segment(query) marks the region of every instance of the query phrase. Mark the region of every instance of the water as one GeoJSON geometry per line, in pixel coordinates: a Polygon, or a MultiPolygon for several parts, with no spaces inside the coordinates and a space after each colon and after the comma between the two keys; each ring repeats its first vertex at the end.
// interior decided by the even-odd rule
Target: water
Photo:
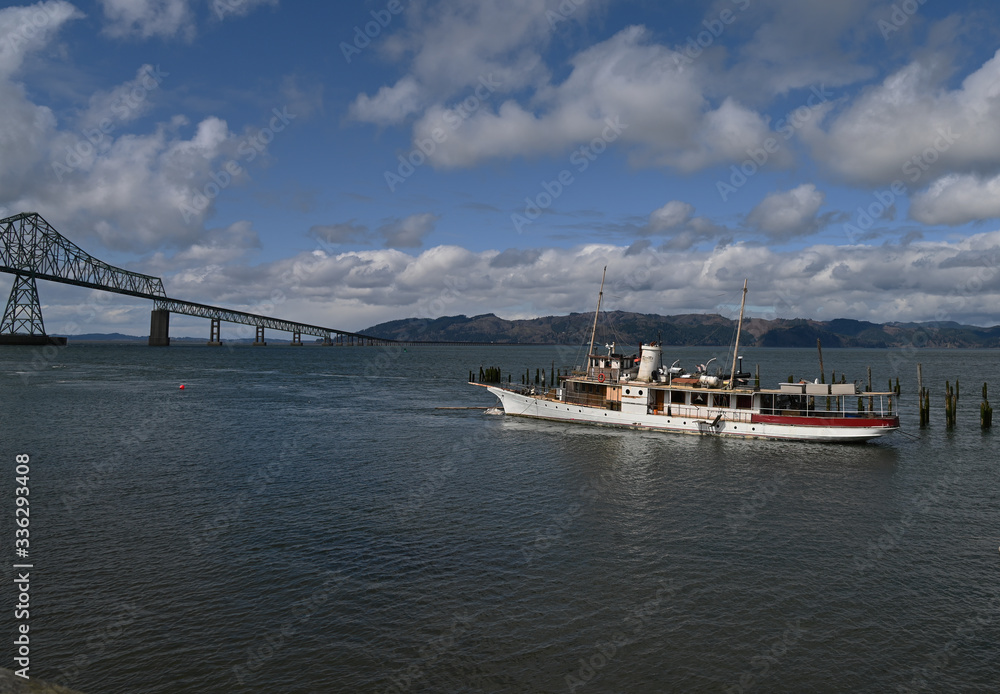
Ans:
{"type": "MultiPolygon", "coordinates": [[[[1000,685],[1000,537],[996,435],[979,432],[980,384],[989,380],[1000,403],[1000,367],[993,351],[824,351],[826,368],[862,381],[870,364],[879,388],[898,372],[906,395],[901,413],[906,434],[861,446],[725,440],[576,427],[435,408],[492,405],[492,395],[464,384],[470,369],[495,365],[508,372],[572,366],[579,352],[551,347],[409,348],[224,348],[73,345],[31,365],[35,349],[0,350],[4,497],[0,537],[12,538],[14,455],[31,454],[31,674],[93,694],[212,692],[354,692],[995,691],[1000,685]],[[933,392],[931,430],[916,428],[916,360],[933,392]],[[944,380],[963,378],[957,430],[944,431],[944,380]]],[[[817,373],[813,350],[746,350],[747,367],[760,363],[763,384],[817,373]]],[[[713,356],[708,350],[667,348],[689,366],[713,356]]],[[[4,612],[14,604],[9,558],[2,567],[4,612]]],[[[14,649],[4,646],[3,665],[10,667],[14,649]]]]}

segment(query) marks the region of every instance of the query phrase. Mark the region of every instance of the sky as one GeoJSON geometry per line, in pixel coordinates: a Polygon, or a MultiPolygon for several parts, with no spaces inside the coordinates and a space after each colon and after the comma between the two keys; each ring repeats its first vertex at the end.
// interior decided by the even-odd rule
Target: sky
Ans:
{"type": "MultiPolygon", "coordinates": [[[[990,1],[720,0],[705,2],[586,0],[382,0],[320,4],[274,0],[49,0],[0,8],[0,216],[36,211],[71,241],[102,261],[162,278],[170,297],[353,331],[398,318],[491,313],[510,319],[593,311],[604,266],[608,266],[603,308],[662,314],[736,312],[744,279],[749,280],[748,314],[758,317],[1000,324],[1000,8],[990,1]]],[[[38,283],[47,332],[148,334],[151,302],[47,282],[38,283]]],[[[208,336],[208,321],[174,315],[170,334],[208,336]]],[[[14,278],[0,274],[0,292],[5,298],[14,278]]]]}

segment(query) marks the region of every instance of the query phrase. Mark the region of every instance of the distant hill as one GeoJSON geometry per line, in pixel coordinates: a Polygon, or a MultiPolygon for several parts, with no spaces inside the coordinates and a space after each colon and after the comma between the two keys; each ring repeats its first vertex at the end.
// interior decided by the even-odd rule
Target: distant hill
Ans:
{"type": "MultiPolygon", "coordinates": [[[[782,347],[815,347],[818,338],[825,347],[887,348],[909,346],[956,348],[1000,348],[1000,325],[988,328],[945,322],[879,324],[849,319],[822,321],[803,319],[772,319],[751,318],[744,321],[741,343],[747,346],[782,347]]],[[[505,320],[491,313],[470,317],[462,315],[428,319],[403,319],[375,325],[359,332],[376,337],[403,340],[474,342],[508,344],[579,344],[589,339],[594,315],[575,313],[564,316],[550,316],[521,320],[505,320]]],[[[658,339],[666,345],[724,346],[732,343],[737,321],[714,314],[688,314],[672,316],[615,311],[602,314],[598,326],[598,341],[632,345],[658,339]]]]}

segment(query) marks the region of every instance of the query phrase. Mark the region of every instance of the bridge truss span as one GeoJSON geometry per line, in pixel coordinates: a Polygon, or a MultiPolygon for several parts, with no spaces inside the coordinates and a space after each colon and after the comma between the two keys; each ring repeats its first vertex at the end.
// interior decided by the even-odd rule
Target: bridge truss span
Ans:
{"type": "Polygon", "coordinates": [[[328,328],[300,323],[228,309],[174,299],[164,298],[155,300],[156,310],[164,311],[221,321],[250,325],[260,328],[267,328],[291,333],[312,335],[323,338],[325,342],[332,342],[332,334],[340,332],[328,328]]]}
{"type": "Polygon", "coordinates": [[[63,236],[36,212],[25,212],[0,220],[0,272],[15,274],[15,281],[0,323],[0,344],[40,344],[57,339],[65,343],[65,338],[49,338],[45,333],[36,284],[37,278],[153,300],[155,305],[151,318],[149,345],[169,345],[169,313],[175,313],[205,318],[212,320],[210,344],[221,344],[220,322],[224,321],[255,326],[257,330],[256,344],[264,345],[264,330],[268,328],[293,333],[292,345],[301,345],[301,334],[322,338],[324,344],[378,345],[391,344],[397,341],[270,317],[167,297],[161,279],[115,267],[90,255],[63,236]]]}
{"type": "Polygon", "coordinates": [[[38,214],[33,212],[20,214],[0,220],[0,271],[144,298],[166,297],[161,279],[115,267],[92,256],[61,235],[38,214]]]}

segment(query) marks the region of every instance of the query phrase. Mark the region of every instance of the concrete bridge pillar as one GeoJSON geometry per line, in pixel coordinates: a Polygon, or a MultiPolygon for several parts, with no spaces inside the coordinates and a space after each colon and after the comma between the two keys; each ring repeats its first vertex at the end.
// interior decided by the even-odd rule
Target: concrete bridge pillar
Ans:
{"type": "Polygon", "coordinates": [[[291,342],[291,346],[303,346],[301,338],[301,332],[297,330],[293,332],[293,337],[291,342]]]}
{"type": "Polygon", "coordinates": [[[256,336],[254,341],[253,346],[266,346],[267,344],[264,337],[264,326],[256,326],[256,336]]]}
{"type": "Polygon", "coordinates": [[[222,346],[221,335],[221,319],[217,318],[211,318],[211,328],[210,339],[207,345],[210,346],[222,346]]]}
{"type": "Polygon", "coordinates": [[[169,335],[169,321],[170,311],[156,309],[151,312],[151,321],[149,338],[148,343],[149,346],[169,346],[170,342],[169,335]]]}

